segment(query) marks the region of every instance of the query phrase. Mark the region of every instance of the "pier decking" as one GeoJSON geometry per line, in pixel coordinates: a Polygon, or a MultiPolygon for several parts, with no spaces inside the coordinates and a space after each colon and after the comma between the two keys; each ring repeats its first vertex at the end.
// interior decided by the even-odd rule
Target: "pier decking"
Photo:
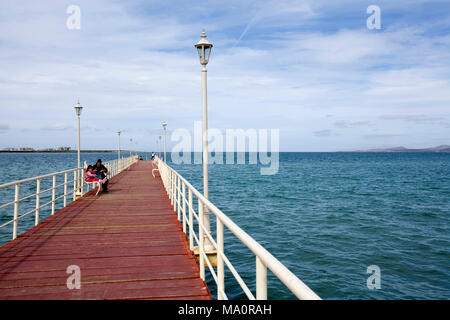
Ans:
{"type": "Polygon", "coordinates": [[[140,161],[110,180],[109,192],[95,197],[93,190],[78,200],[73,202],[22,235],[0,248],[0,299],[212,299],[204,280],[199,278],[199,266],[190,250],[188,242],[159,177],[153,178],[151,172],[151,162],[140,161]],[[81,289],[68,289],[66,282],[70,274],[66,273],[67,268],[72,265],[79,266],[81,273],[81,289]]]}

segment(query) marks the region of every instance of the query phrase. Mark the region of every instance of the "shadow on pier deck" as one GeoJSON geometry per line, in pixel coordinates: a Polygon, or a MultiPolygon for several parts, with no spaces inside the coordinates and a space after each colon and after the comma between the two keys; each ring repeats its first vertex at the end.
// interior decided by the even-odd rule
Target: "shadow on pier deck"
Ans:
{"type": "Polygon", "coordinates": [[[199,278],[199,269],[194,256],[189,249],[189,244],[173,209],[159,177],[154,179],[151,174],[151,162],[140,161],[111,179],[109,191],[96,197],[92,191],[72,203],[27,232],[0,248],[0,299],[212,299],[205,282],[199,278]],[[72,265],[79,266],[81,273],[81,289],[68,289],[66,282],[70,274],[66,273],[67,268],[72,265]]]}

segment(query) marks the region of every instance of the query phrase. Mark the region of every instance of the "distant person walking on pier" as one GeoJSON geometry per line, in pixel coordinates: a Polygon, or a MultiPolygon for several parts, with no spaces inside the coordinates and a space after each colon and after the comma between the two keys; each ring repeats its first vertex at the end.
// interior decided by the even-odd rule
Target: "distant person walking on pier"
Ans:
{"type": "Polygon", "coordinates": [[[100,179],[105,181],[102,185],[102,192],[107,192],[108,190],[107,191],[109,181],[108,180],[106,177],[106,175],[108,171],[106,167],[102,164],[102,160],[100,159],[98,159],[96,163],[93,167],[93,170],[96,171],[97,177],[100,179]]]}

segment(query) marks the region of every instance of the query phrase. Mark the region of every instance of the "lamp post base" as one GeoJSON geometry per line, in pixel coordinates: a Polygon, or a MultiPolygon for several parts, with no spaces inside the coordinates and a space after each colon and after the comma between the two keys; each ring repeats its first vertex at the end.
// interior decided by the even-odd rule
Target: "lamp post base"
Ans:
{"type": "Polygon", "coordinates": [[[75,192],[75,200],[77,200],[82,197],[82,192],[79,190],[75,192]]]}
{"type": "MultiPolygon", "coordinates": [[[[217,251],[214,249],[209,249],[211,250],[205,249],[206,256],[207,256],[210,263],[213,267],[216,267],[217,265],[217,251]]],[[[201,262],[200,261],[200,254],[199,249],[198,247],[194,247],[193,252],[196,257],[197,263],[201,262]]],[[[208,266],[207,262],[205,260],[204,265],[207,266],[208,266]]]]}

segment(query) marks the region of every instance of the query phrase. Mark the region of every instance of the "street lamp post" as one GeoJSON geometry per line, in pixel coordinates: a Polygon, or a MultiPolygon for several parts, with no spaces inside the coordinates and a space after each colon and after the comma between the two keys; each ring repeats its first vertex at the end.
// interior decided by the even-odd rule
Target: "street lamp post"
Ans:
{"type": "Polygon", "coordinates": [[[81,166],[80,149],[80,118],[83,107],[81,106],[79,101],[78,101],[74,108],[75,108],[76,113],[77,117],[78,139],[78,150],[77,148],[78,154],[78,168],[82,167],[81,166]]]}
{"type": "MultiPolygon", "coordinates": [[[[206,66],[208,63],[211,51],[213,46],[206,38],[206,34],[203,28],[200,41],[194,46],[197,50],[202,68],[203,110],[203,134],[202,138],[203,144],[203,185],[204,197],[208,200],[208,136],[207,132],[208,128],[207,121],[207,71],[206,66]]],[[[205,206],[204,211],[204,226],[210,234],[210,217],[209,212],[205,206]]],[[[208,238],[205,235],[205,250],[212,250],[213,247],[208,238]]]]}
{"type": "MultiPolygon", "coordinates": [[[[78,132],[77,155],[77,168],[81,168],[81,160],[80,143],[81,139],[80,138],[80,118],[83,107],[80,104],[79,99],[77,103],[74,107],[77,117],[77,128],[78,132]]],[[[81,196],[81,178],[80,176],[78,182],[78,186],[76,196],[81,196]]]]}
{"type": "Polygon", "coordinates": [[[159,140],[158,149],[159,157],[161,157],[161,141],[162,137],[160,136],[159,135],[159,140]]]}
{"type": "Polygon", "coordinates": [[[132,154],[132,138],[130,138],[130,158],[132,154]]]}
{"type": "Polygon", "coordinates": [[[118,168],[120,164],[120,136],[121,132],[120,130],[117,132],[118,136],[118,168]]]}
{"type": "Polygon", "coordinates": [[[166,162],[166,130],[167,124],[168,123],[164,122],[162,124],[164,131],[164,162],[166,162]]]}

